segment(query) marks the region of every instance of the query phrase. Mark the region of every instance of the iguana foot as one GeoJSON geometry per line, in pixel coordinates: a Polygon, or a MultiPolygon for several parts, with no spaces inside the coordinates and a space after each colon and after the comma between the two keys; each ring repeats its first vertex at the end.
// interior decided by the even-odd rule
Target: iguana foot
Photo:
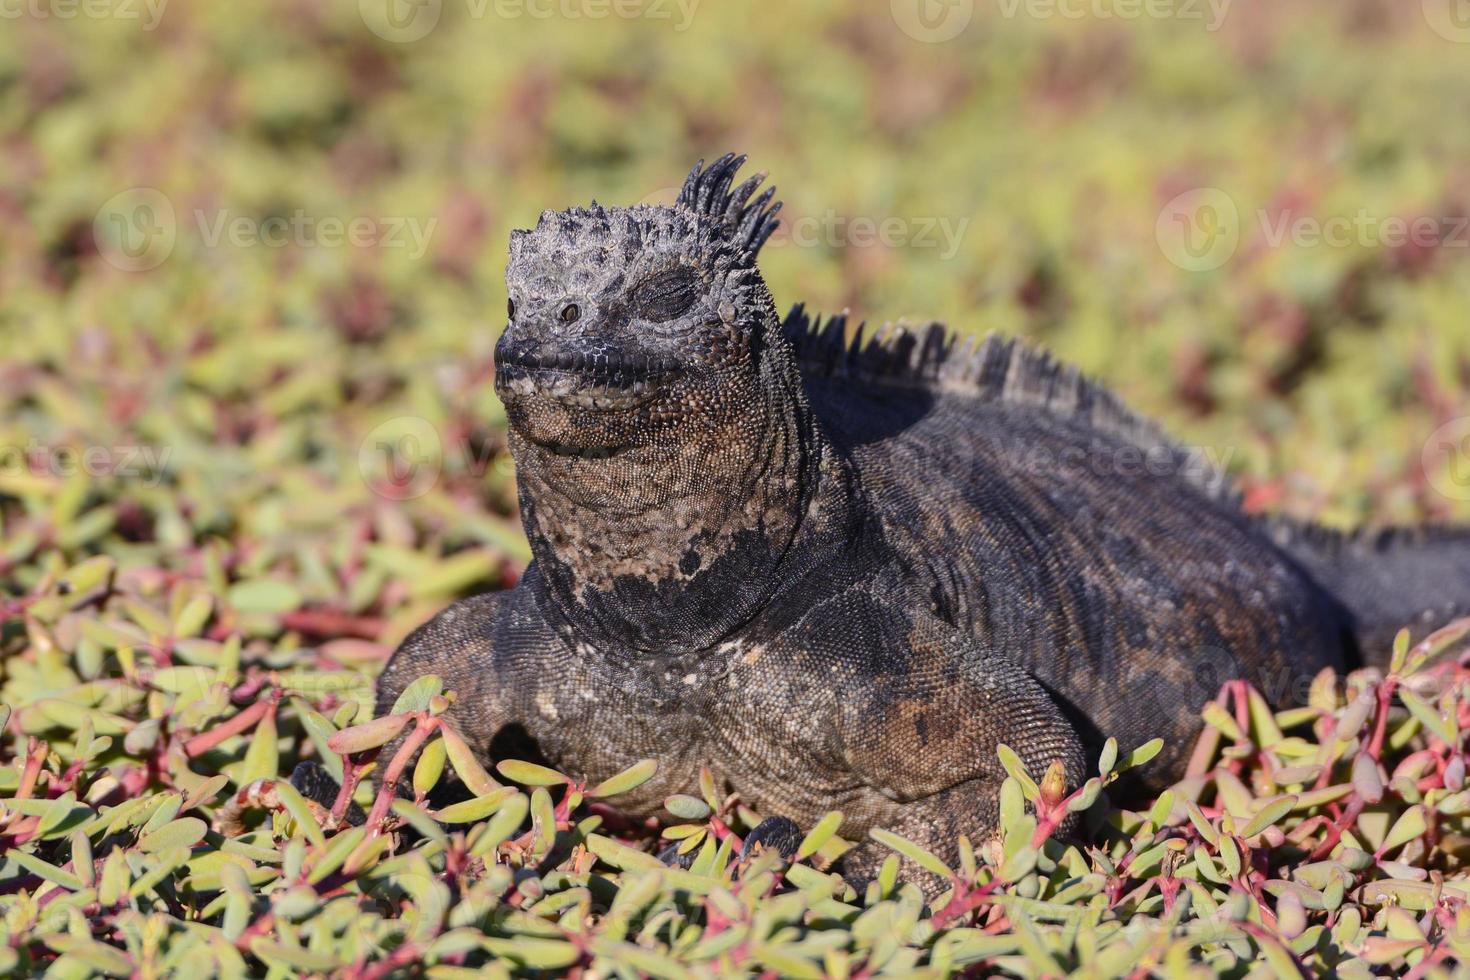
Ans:
{"type": "MultiPolygon", "coordinates": [[[[301,761],[292,771],[289,782],[303,797],[330,811],[334,805],[341,785],[319,762],[301,761]]],[[[349,826],[360,826],[366,822],[366,815],[356,803],[350,803],[342,821],[349,826]]]]}
{"type": "Polygon", "coordinates": [[[694,848],[685,853],[680,853],[679,848],[684,841],[673,841],[657,853],[658,860],[667,866],[687,870],[691,867],[698,848],[694,848]]]}
{"type": "Polygon", "coordinates": [[[794,857],[805,835],[801,829],[794,821],[782,816],[772,816],[764,819],[745,836],[743,844],[737,859],[742,862],[755,855],[764,849],[776,849],[782,858],[789,861],[794,857]]]}
{"type": "MultiPolygon", "coordinates": [[[[789,861],[794,857],[805,835],[795,822],[786,817],[776,816],[764,819],[746,835],[740,850],[736,856],[737,862],[742,863],[768,849],[775,849],[785,861],[789,861]]],[[[675,841],[658,852],[658,859],[667,866],[688,869],[692,864],[695,854],[694,850],[681,854],[678,849],[682,842],[675,841]]]]}

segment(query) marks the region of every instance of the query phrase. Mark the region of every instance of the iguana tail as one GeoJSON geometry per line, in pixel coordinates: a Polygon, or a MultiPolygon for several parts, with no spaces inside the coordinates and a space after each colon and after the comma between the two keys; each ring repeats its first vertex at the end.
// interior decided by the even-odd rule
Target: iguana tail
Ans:
{"type": "Polygon", "coordinates": [[[1394,637],[1402,627],[1410,627],[1416,640],[1455,619],[1470,615],[1470,527],[1427,526],[1413,529],[1401,528],[1345,534],[1308,524],[1273,519],[1266,523],[1273,539],[1309,573],[1343,609],[1362,665],[1385,665],[1390,657],[1394,637]]]}

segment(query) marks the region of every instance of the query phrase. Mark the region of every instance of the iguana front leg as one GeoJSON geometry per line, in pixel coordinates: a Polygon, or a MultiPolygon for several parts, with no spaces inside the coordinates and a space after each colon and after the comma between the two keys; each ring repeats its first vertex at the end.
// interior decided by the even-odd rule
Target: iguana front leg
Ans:
{"type": "MultiPolygon", "coordinates": [[[[454,692],[455,701],[444,716],[480,759],[489,764],[492,740],[519,721],[503,671],[496,658],[497,629],[503,633],[513,592],[484,594],[456,602],[409,634],[387,664],[377,682],[376,718],[390,713],[402,690],[422,675],[433,674],[442,678],[444,690],[454,692]]],[[[402,734],[379,753],[379,775],[403,738],[402,734]]]]}
{"type": "MultiPolygon", "coordinates": [[[[1069,786],[1079,786],[1084,772],[1081,740],[1052,698],[1026,671],[999,655],[982,652],[972,638],[930,615],[854,589],[820,606],[803,622],[794,640],[817,660],[836,665],[846,684],[833,705],[837,755],[854,780],[866,788],[844,832],[861,834],[865,841],[844,860],[844,874],[856,884],[871,878],[890,851],[865,836],[873,826],[898,833],[953,863],[961,833],[979,844],[997,829],[999,790],[1006,776],[995,749],[1004,742],[1038,777],[1054,761],[1062,762],[1069,786]]],[[[902,873],[931,892],[938,883],[907,861],[902,873]]]]}

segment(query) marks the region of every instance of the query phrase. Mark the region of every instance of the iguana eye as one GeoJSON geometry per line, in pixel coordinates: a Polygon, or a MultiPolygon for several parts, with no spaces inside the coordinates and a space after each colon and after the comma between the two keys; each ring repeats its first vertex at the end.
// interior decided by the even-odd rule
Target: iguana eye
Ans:
{"type": "Polygon", "coordinates": [[[507,312],[509,317],[513,318],[515,314],[515,304],[513,298],[508,298],[507,312]]]}
{"type": "Polygon", "coordinates": [[[676,318],[688,310],[696,298],[695,279],[692,269],[682,266],[654,274],[634,287],[631,297],[633,306],[639,316],[652,322],[662,322],[676,318]]]}
{"type": "Polygon", "coordinates": [[[572,323],[578,320],[580,316],[580,311],[578,305],[574,303],[570,303],[563,307],[560,313],[560,320],[564,323],[572,323]]]}

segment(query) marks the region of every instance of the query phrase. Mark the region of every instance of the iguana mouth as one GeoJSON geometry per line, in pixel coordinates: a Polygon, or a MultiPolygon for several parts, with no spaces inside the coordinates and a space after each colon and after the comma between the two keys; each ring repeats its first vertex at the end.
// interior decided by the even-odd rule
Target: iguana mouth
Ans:
{"type": "Polygon", "coordinates": [[[503,345],[496,350],[497,381],[519,395],[549,397],[567,406],[596,411],[621,411],[637,407],[650,399],[681,372],[679,363],[675,359],[615,351],[546,351],[503,345]]]}

